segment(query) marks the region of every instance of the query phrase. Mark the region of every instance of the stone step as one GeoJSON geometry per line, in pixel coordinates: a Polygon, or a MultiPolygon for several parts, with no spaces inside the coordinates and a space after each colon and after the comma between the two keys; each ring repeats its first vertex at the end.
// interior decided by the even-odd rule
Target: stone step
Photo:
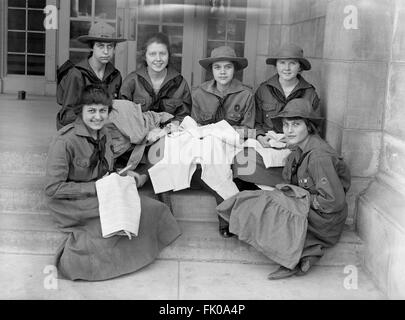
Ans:
{"type": "MultiPolygon", "coordinates": [[[[230,261],[242,263],[265,264],[272,264],[270,260],[249,245],[240,241],[235,238],[225,239],[219,235],[217,222],[210,222],[186,221],[178,219],[183,234],[172,244],[163,250],[160,256],[161,259],[201,261],[230,261]]],[[[13,214],[1,213],[0,218],[0,252],[20,254],[45,254],[50,255],[54,253],[63,238],[63,234],[57,230],[50,216],[37,214],[13,214]]],[[[351,230],[346,228],[339,243],[334,247],[328,250],[318,264],[323,265],[334,266],[341,265],[357,265],[361,264],[362,243],[358,236],[351,230]]]]}

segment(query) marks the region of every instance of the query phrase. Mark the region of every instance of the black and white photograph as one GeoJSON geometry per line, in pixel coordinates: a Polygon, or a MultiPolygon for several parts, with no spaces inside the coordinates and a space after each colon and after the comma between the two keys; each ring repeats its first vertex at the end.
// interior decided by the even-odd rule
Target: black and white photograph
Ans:
{"type": "Polygon", "coordinates": [[[248,301],[313,300],[405,300],[405,109],[405,0],[0,0],[0,300],[110,300],[155,301],[146,312],[152,318],[244,318],[254,310],[248,301]]]}

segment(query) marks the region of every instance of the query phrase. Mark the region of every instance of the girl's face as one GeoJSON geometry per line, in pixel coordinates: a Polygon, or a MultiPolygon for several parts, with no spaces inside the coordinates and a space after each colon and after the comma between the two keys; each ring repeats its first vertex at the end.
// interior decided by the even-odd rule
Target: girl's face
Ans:
{"type": "Polygon", "coordinates": [[[93,57],[102,64],[106,64],[110,61],[111,61],[114,55],[115,47],[114,43],[108,42],[95,42],[93,46],[93,57]]]}
{"type": "Polygon", "coordinates": [[[289,146],[299,145],[307,139],[309,135],[307,126],[304,120],[302,119],[291,119],[285,118],[282,120],[283,126],[283,131],[286,138],[287,144],[289,146]]]}
{"type": "Polygon", "coordinates": [[[276,66],[278,74],[281,79],[285,81],[290,81],[296,79],[298,74],[301,70],[300,64],[298,60],[294,59],[278,59],[276,63],[276,66]]]}
{"type": "Polygon", "coordinates": [[[166,45],[159,43],[153,42],[147,46],[147,48],[145,56],[146,62],[149,68],[158,73],[163,71],[167,66],[169,61],[169,53],[167,48],[166,45]]]}
{"type": "Polygon", "coordinates": [[[108,118],[108,106],[100,104],[92,104],[90,105],[84,105],[82,111],[82,118],[90,133],[94,133],[102,128],[106,122],[108,118]]]}
{"type": "Polygon", "coordinates": [[[212,64],[212,68],[213,76],[216,82],[221,85],[224,86],[228,85],[232,80],[234,75],[235,70],[234,65],[232,62],[228,61],[219,61],[212,64]]]}

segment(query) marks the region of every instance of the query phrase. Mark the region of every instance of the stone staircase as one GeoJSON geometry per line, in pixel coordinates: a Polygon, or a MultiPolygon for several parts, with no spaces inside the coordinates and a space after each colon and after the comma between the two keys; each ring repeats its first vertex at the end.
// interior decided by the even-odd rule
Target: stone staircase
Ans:
{"type": "MultiPolygon", "coordinates": [[[[23,256],[45,256],[51,258],[60,242],[62,236],[55,227],[46,204],[43,188],[45,181],[45,170],[46,154],[50,140],[54,132],[56,110],[53,99],[41,97],[30,101],[11,101],[7,104],[0,98],[0,112],[2,113],[0,130],[0,257],[23,256]]],[[[186,190],[170,194],[170,202],[173,212],[181,227],[182,235],[171,245],[162,251],[158,260],[164,261],[222,263],[254,265],[274,265],[274,263],[250,246],[234,238],[224,239],[218,234],[218,223],[215,211],[215,200],[211,195],[201,190],[186,190]]],[[[332,267],[342,269],[349,265],[361,268],[362,260],[362,241],[348,225],[339,243],[328,251],[318,263],[319,266],[332,267]]],[[[156,198],[150,184],[143,187],[141,192],[156,198]]],[[[381,297],[377,293],[370,298],[381,297]]]]}

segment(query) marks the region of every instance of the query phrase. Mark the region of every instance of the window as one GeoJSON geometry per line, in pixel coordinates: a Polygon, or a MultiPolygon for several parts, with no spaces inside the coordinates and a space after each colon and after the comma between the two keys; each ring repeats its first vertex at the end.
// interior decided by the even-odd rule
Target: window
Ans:
{"type": "Polygon", "coordinates": [[[168,36],[171,47],[171,63],[178,72],[181,72],[182,60],[184,13],[184,0],[140,0],[138,12],[137,35],[137,65],[142,63],[141,51],[143,46],[146,41],[153,33],[162,32],[168,36]]]}
{"type": "Polygon", "coordinates": [[[91,25],[98,21],[104,21],[116,28],[116,0],[71,0],[70,15],[69,57],[72,62],[76,63],[85,58],[89,55],[90,49],[87,45],[76,40],[77,37],[88,34],[91,25]]]}
{"type": "MultiPolygon", "coordinates": [[[[243,57],[244,55],[246,20],[246,16],[247,0],[221,0],[217,1],[210,1],[210,10],[208,15],[207,32],[207,56],[208,58],[215,47],[226,45],[232,47],[238,57],[243,57]]],[[[242,81],[243,75],[243,71],[235,73],[235,77],[242,81]]],[[[206,80],[212,79],[212,75],[211,72],[206,72],[206,80]]]]}
{"type": "Polygon", "coordinates": [[[30,75],[44,76],[45,72],[45,30],[43,24],[45,16],[42,9],[46,6],[46,0],[8,0],[8,7],[7,43],[7,74],[30,75]]]}

